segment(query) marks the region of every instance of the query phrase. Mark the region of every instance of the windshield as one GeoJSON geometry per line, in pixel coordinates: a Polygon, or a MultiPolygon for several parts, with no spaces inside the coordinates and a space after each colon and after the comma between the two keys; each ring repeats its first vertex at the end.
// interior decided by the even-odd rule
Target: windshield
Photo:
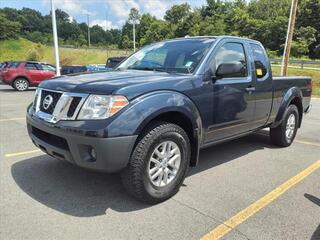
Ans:
{"type": "Polygon", "coordinates": [[[187,73],[193,73],[196,68],[202,59],[205,55],[211,45],[215,40],[211,38],[203,38],[201,39],[182,39],[174,40],[166,42],[162,42],[149,45],[143,48],[134,54],[126,60],[117,68],[118,70],[129,69],[141,70],[162,71],[170,72],[187,73]]]}

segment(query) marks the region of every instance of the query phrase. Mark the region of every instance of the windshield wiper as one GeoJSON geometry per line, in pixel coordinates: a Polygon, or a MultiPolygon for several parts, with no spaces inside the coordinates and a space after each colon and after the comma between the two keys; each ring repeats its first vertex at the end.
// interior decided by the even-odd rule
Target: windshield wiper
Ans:
{"type": "MultiPolygon", "coordinates": [[[[171,67],[156,67],[152,68],[148,67],[134,67],[130,68],[127,69],[131,69],[136,70],[155,71],[162,72],[173,73],[177,73],[179,72],[177,68],[171,67]]],[[[184,69],[183,67],[183,70],[187,70],[188,74],[189,73],[191,72],[189,68],[184,69]]]]}
{"type": "Polygon", "coordinates": [[[144,67],[134,67],[130,68],[130,67],[127,69],[138,70],[153,71],[154,71],[154,68],[144,67]]]}

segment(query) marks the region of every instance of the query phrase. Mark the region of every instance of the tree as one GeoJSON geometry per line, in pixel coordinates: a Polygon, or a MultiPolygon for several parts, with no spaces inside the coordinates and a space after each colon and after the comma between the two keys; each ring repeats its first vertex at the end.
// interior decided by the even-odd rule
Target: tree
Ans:
{"type": "Polygon", "coordinates": [[[165,20],[172,24],[177,24],[180,22],[190,13],[191,7],[189,4],[185,3],[183,4],[178,5],[174,5],[170,8],[172,9],[167,10],[164,17],[165,20]]]}
{"type": "Polygon", "coordinates": [[[307,26],[309,27],[301,27],[296,33],[295,40],[292,45],[291,52],[292,56],[299,57],[304,56],[302,55],[307,55],[309,51],[309,46],[316,42],[316,37],[317,31],[313,27],[307,26]]]}
{"type": "Polygon", "coordinates": [[[0,14],[0,32],[1,32],[0,36],[0,40],[13,39],[15,39],[19,37],[20,30],[21,28],[21,24],[18,22],[10,21],[6,18],[4,14],[0,14]]]}
{"type": "Polygon", "coordinates": [[[298,7],[297,20],[297,28],[300,29],[300,27],[309,27],[307,26],[314,28],[316,31],[315,38],[317,39],[313,43],[308,46],[309,52],[309,57],[314,58],[320,58],[320,4],[320,0],[301,0],[299,3],[298,7]]]}
{"type": "Polygon", "coordinates": [[[170,29],[169,31],[168,25],[165,21],[159,20],[155,20],[151,23],[150,27],[145,34],[143,38],[141,38],[141,45],[144,45],[149,44],[153,42],[164,40],[169,33],[170,29]]]}

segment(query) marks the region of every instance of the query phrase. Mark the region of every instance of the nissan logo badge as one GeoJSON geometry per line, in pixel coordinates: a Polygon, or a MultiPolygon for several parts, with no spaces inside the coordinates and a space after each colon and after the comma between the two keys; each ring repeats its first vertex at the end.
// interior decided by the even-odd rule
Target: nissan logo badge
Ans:
{"type": "Polygon", "coordinates": [[[49,108],[53,101],[53,97],[50,95],[48,95],[44,98],[43,103],[43,108],[46,110],[49,108]]]}

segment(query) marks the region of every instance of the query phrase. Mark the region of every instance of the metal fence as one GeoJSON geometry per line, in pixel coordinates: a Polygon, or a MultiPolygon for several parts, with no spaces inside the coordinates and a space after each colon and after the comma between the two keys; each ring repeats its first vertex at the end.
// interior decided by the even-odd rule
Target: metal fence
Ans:
{"type": "Polygon", "coordinates": [[[59,46],[59,48],[70,49],[88,50],[91,50],[102,51],[106,52],[106,56],[116,56],[114,55],[121,56],[127,56],[133,53],[133,50],[131,49],[116,49],[93,47],[87,48],[89,47],[78,47],[70,45],[61,45],[63,46],[59,46]]]}
{"type": "MultiPolygon", "coordinates": [[[[310,70],[320,70],[320,61],[299,60],[298,60],[289,60],[289,64],[292,64],[288,66],[291,68],[296,68],[310,70]]],[[[283,59],[277,58],[270,58],[271,65],[276,66],[281,66],[282,60],[283,59]]]]}

